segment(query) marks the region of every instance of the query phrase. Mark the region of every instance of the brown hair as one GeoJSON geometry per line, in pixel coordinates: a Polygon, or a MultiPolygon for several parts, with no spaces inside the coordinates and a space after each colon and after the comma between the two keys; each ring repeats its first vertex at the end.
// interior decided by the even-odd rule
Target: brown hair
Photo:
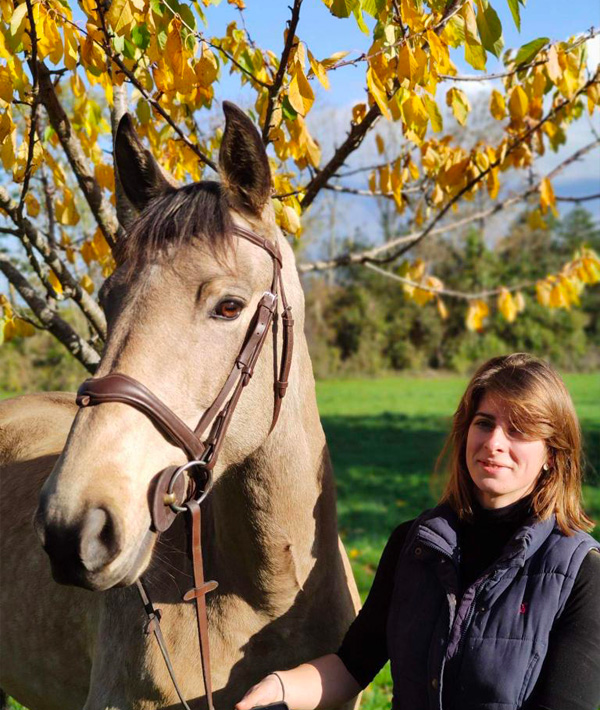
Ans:
{"type": "Polygon", "coordinates": [[[535,484],[532,494],[532,512],[540,519],[546,519],[554,512],[559,529],[567,536],[577,529],[590,530],[594,523],[583,511],[581,503],[582,470],[581,461],[581,431],[572,400],[560,376],[549,364],[526,353],[514,354],[493,358],[481,366],[470,381],[454,415],[452,429],[438,461],[438,467],[448,460],[449,478],[441,501],[449,503],[462,520],[472,518],[475,499],[475,486],[469,474],[466,462],[466,441],[471,422],[484,395],[490,394],[508,405],[511,425],[528,437],[544,440],[548,449],[548,471],[542,471],[535,484]]]}

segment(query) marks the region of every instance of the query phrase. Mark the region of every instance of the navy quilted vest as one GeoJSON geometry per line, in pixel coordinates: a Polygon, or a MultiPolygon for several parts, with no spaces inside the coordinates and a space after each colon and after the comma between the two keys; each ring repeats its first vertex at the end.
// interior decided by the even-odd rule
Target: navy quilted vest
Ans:
{"type": "Polygon", "coordinates": [[[397,565],[392,602],[388,619],[387,635],[394,687],[393,710],[441,710],[444,697],[444,710],[517,710],[523,707],[533,690],[545,658],[550,631],[555,619],[560,616],[582,562],[589,550],[600,546],[592,537],[582,531],[568,538],[557,529],[554,519],[526,524],[514,535],[495,564],[467,589],[457,604],[459,551],[457,537],[457,517],[448,506],[442,505],[421,515],[411,527],[397,565]],[[444,681],[453,683],[451,697],[444,696],[444,681]],[[444,670],[450,660],[454,678],[444,678],[444,670]]]}

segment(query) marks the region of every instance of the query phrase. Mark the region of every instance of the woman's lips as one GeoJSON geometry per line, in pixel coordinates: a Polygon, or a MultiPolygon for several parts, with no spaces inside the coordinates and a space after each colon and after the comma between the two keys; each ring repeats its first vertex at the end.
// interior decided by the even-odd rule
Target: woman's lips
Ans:
{"type": "Polygon", "coordinates": [[[497,473],[503,470],[510,468],[509,466],[496,462],[489,461],[485,460],[478,460],[479,465],[488,473],[492,474],[497,473]]]}

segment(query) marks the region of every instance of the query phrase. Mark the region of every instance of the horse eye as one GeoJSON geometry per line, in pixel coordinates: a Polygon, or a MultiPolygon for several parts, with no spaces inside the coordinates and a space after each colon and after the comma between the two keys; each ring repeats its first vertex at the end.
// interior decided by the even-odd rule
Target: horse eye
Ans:
{"type": "Polygon", "coordinates": [[[215,317],[230,320],[236,319],[240,314],[244,305],[236,300],[230,299],[226,299],[219,302],[215,308],[212,315],[215,317]]]}

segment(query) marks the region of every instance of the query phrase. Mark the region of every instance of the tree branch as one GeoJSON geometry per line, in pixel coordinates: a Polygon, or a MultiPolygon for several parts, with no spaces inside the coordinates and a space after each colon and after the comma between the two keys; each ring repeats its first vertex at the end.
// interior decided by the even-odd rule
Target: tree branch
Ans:
{"type": "Polygon", "coordinates": [[[37,33],[33,14],[33,10],[31,0],[26,0],[27,11],[30,27],[29,32],[31,43],[31,53],[29,63],[32,75],[32,89],[31,93],[32,97],[29,132],[28,143],[28,151],[22,189],[17,209],[19,217],[22,217],[26,197],[28,192],[34,155],[35,147],[37,116],[39,104],[39,94],[37,64],[37,33]]]}
{"type": "Polygon", "coordinates": [[[292,16],[288,23],[288,31],[286,41],[277,73],[273,82],[268,89],[268,100],[262,134],[263,142],[266,146],[269,142],[269,134],[271,127],[271,120],[275,103],[280,92],[288,62],[290,53],[293,46],[296,28],[299,20],[302,0],[294,0],[294,5],[292,9],[292,16]]]}
{"type": "Polygon", "coordinates": [[[115,247],[118,240],[125,238],[125,233],[118,223],[117,217],[111,204],[103,196],[102,191],[89,167],[88,162],[79,140],[73,131],[69,120],[57,96],[48,70],[43,63],[39,61],[38,65],[40,88],[40,98],[47,111],[50,122],[58,137],[76,177],[77,181],[100,228],[107,242],[111,248],[115,247]]]}
{"type": "MultiPolygon", "coordinates": [[[[392,192],[373,191],[332,184],[327,184],[322,187],[324,189],[336,192],[361,196],[371,197],[378,196],[390,199],[394,199],[394,193],[392,192]]],[[[402,195],[421,192],[424,186],[416,186],[404,189],[401,192],[402,195]]]]}
{"type": "Polygon", "coordinates": [[[443,295],[468,301],[478,299],[485,299],[495,295],[499,295],[503,291],[514,292],[531,288],[535,286],[535,281],[524,282],[510,287],[501,287],[494,289],[478,292],[462,292],[451,289],[431,287],[401,276],[370,263],[364,263],[363,266],[381,275],[406,285],[437,295],[443,295]]]}
{"type": "Polygon", "coordinates": [[[600,193],[581,197],[568,197],[556,196],[555,200],[559,201],[577,203],[595,200],[600,199],[600,193]]]}
{"type": "MultiPolygon", "coordinates": [[[[377,262],[385,263],[387,259],[379,260],[375,258],[379,254],[384,253],[401,245],[406,245],[405,251],[412,247],[420,237],[421,232],[413,232],[389,241],[377,247],[360,252],[342,254],[329,260],[323,260],[298,265],[299,272],[303,273],[326,270],[354,264],[361,264],[377,262]]],[[[517,196],[512,196],[486,210],[480,211],[455,222],[431,230],[428,234],[433,235],[456,230],[466,225],[491,216],[539,191],[541,180],[517,196]]],[[[546,175],[546,179],[552,179],[567,167],[600,144],[599,138],[574,153],[546,175]]]]}
{"type": "Polygon", "coordinates": [[[559,111],[567,105],[577,99],[580,94],[586,91],[589,86],[597,82],[600,71],[600,67],[594,76],[569,99],[565,99],[557,104],[541,119],[516,139],[507,149],[502,157],[495,160],[488,167],[466,183],[464,187],[449,201],[422,232],[410,245],[401,247],[395,252],[384,258],[374,260],[379,263],[388,263],[395,260],[424,239],[458,200],[486,177],[492,170],[496,168],[521,144],[559,111]]]}
{"type": "MultiPolygon", "coordinates": [[[[336,151],[325,167],[318,171],[314,178],[307,185],[305,194],[300,203],[303,211],[307,209],[314,200],[321,188],[328,183],[333,174],[343,165],[349,155],[358,148],[369,130],[381,115],[381,110],[375,102],[360,124],[352,124],[350,131],[345,141],[336,151]]],[[[433,28],[436,33],[441,32],[446,24],[461,8],[467,0],[451,0],[448,5],[439,23],[433,28]]],[[[407,39],[403,39],[398,44],[403,44],[407,39]]]]}
{"type": "Polygon", "coordinates": [[[51,309],[30,283],[9,260],[7,256],[0,252],[0,270],[28,304],[39,320],[52,334],[90,373],[94,373],[100,358],[97,352],[64,320],[59,316],[55,310],[51,309]]]}
{"type": "Polygon", "coordinates": [[[355,151],[361,144],[364,138],[369,130],[381,115],[381,111],[378,105],[374,104],[369,110],[363,120],[358,124],[352,124],[351,128],[346,139],[341,146],[337,148],[334,154],[323,168],[319,170],[315,176],[308,184],[304,196],[300,202],[303,211],[307,209],[314,200],[319,192],[335,173],[345,162],[349,155],[355,151]]]}
{"type": "Polygon", "coordinates": [[[100,307],[72,276],[68,268],[38,229],[25,217],[19,218],[16,206],[5,189],[0,186],[0,207],[5,210],[13,222],[20,231],[22,241],[27,240],[37,249],[63,286],[79,307],[102,340],[106,339],[106,320],[100,307]]]}

